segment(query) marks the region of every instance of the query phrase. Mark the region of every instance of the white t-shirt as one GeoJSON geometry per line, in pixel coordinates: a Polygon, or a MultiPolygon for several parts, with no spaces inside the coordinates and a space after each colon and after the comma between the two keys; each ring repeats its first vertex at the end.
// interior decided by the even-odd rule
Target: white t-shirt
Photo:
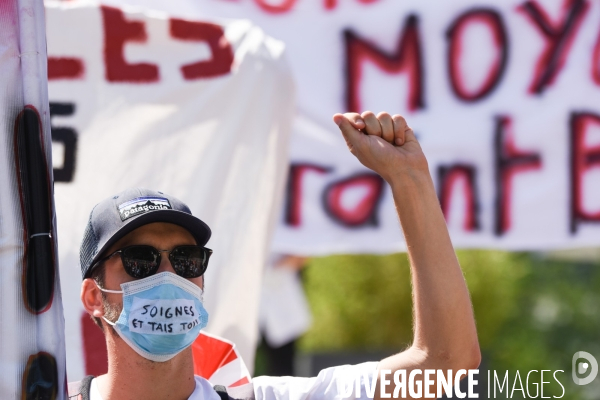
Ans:
{"type": "MultiPolygon", "coordinates": [[[[265,376],[257,377],[252,380],[256,400],[337,400],[341,399],[356,400],[365,400],[373,397],[366,394],[369,389],[375,392],[371,387],[374,383],[378,362],[369,362],[361,364],[333,367],[322,370],[317,377],[310,378],[290,377],[271,377],[265,376]],[[360,377],[360,396],[356,396],[356,389],[352,389],[352,393],[349,397],[342,393],[343,385],[347,383],[349,377],[360,377]]],[[[211,383],[202,377],[195,376],[196,388],[188,400],[220,400],[211,383]]],[[[91,383],[90,394],[90,400],[102,400],[96,384],[95,378],[91,383]]]]}

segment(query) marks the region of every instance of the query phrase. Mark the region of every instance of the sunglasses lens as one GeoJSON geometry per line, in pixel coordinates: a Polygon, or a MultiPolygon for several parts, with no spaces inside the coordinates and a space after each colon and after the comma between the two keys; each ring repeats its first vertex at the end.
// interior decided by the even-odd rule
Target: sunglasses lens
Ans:
{"type": "Polygon", "coordinates": [[[129,275],[135,278],[144,278],[154,274],[158,269],[160,262],[160,254],[157,250],[150,246],[133,246],[123,249],[121,254],[124,268],[129,275]]]}
{"type": "Polygon", "coordinates": [[[170,253],[169,258],[173,267],[178,275],[185,278],[195,278],[201,276],[206,270],[208,264],[208,260],[213,251],[199,246],[178,246],[170,253]]]}

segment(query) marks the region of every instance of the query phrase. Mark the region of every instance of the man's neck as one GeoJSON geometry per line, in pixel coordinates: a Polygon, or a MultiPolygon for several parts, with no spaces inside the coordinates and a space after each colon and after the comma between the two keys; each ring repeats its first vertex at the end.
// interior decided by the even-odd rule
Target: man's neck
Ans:
{"type": "Polygon", "coordinates": [[[121,339],[113,336],[115,332],[107,338],[108,362],[108,373],[99,377],[96,382],[103,400],[136,400],[140,399],[151,400],[187,400],[196,387],[193,369],[193,360],[191,348],[186,349],[170,360],[165,362],[154,362],[146,359],[138,354],[121,339]]]}

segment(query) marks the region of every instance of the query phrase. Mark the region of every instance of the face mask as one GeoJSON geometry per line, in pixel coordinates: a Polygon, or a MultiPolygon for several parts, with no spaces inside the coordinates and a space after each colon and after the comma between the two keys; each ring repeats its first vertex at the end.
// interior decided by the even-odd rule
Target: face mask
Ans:
{"type": "Polygon", "coordinates": [[[169,272],[163,272],[137,281],[121,284],[122,291],[109,290],[100,288],[104,292],[123,294],[123,308],[118,320],[114,323],[105,319],[106,322],[112,325],[122,339],[140,355],[152,361],[163,362],[170,359],[192,344],[208,321],[208,314],[203,306],[202,291],[198,286],[186,279],[169,272]]]}

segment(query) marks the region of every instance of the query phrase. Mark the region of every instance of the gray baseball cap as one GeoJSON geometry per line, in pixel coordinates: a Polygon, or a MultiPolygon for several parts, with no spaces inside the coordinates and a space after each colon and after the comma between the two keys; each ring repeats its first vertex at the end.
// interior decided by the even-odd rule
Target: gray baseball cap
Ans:
{"type": "Polygon", "coordinates": [[[189,207],[176,198],[157,191],[137,188],[131,188],[106,199],[99,203],[92,209],[80,249],[80,262],[83,279],[88,278],[94,265],[112,245],[127,234],[144,225],[156,222],[165,222],[178,225],[189,231],[195,239],[198,245],[203,246],[207,243],[211,235],[211,230],[204,222],[192,215],[189,207]]]}

